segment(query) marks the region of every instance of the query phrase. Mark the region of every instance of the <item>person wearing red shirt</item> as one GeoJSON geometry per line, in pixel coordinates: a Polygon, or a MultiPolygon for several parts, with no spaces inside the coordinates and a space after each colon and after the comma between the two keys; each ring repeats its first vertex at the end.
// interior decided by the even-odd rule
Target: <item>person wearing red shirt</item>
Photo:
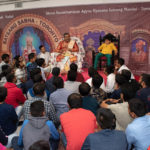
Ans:
{"type": "Polygon", "coordinates": [[[22,103],[23,105],[26,99],[24,95],[23,94],[22,90],[17,87],[15,83],[16,83],[16,78],[14,74],[12,72],[10,75],[9,73],[6,77],[7,81],[4,86],[6,89],[7,87],[7,96],[5,100],[6,103],[12,105],[15,109],[18,116],[18,118],[20,118],[22,114],[22,111],[23,107],[21,105],[22,103]]]}
{"type": "Polygon", "coordinates": [[[82,106],[82,99],[80,95],[76,93],[72,93],[68,98],[68,102],[70,109],[70,111],[62,114],[60,117],[60,120],[62,128],[62,138],[63,142],[66,147],[66,150],[80,150],[86,137],[91,133],[95,133],[94,132],[97,127],[96,122],[96,118],[92,112],[88,110],[83,109],[82,106]]]}

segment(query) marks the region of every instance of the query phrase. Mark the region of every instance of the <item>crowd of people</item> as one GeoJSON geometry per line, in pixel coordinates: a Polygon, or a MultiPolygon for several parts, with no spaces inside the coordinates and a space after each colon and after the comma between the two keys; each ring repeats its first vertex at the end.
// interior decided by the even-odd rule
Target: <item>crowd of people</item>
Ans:
{"type": "Polygon", "coordinates": [[[60,68],[56,67],[50,69],[47,65],[48,61],[40,57],[45,54],[44,46],[40,46],[41,52],[37,58],[36,54],[32,53],[28,55],[28,62],[25,63],[24,59],[20,56],[16,56],[10,64],[10,56],[4,53],[1,57],[2,60],[0,64],[0,150],[57,150],[61,141],[66,150],[144,150],[148,150],[150,143],[150,113],[150,74],[141,74],[139,81],[135,80],[131,71],[125,64],[124,59],[120,58],[116,58],[114,65],[109,65],[104,68],[104,72],[106,76],[106,80],[102,77],[96,69],[92,66],[88,68],[89,79],[85,81],[82,73],[78,72],[78,66],[74,63],[70,64],[70,68],[67,74],[67,81],[64,81],[60,76],[61,72],[60,68]],[[21,129],[18,136],[16,131],[19,125],[21,129]],[[49,70],[52,75],[48,80],[49,70]]]}

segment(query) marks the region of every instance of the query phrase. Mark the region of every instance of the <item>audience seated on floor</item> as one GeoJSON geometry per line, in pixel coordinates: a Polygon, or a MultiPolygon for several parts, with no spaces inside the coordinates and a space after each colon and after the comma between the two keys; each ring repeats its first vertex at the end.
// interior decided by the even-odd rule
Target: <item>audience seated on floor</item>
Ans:
{"type": "Polygon", "coordinates": [[[82,83],[79,87],[79,91],[82,97],[82,101],[83,99],[82,104],[82,108],[89,110],[95,114],[95,116],[97,111],[99,107],[99,105],[97,99],[91,96],[90,94],[91,88],[88,83],[82,83]]]}
{"type": "Polygon", "coordinates": [[[48,102],[48,101],[43,98],[45,90],[45,84],[43,83],[35,83],[33,87],[33,91],[35,96],[31,99],[25,101],[23,109],[24,119],[29,119],[30,115],[30,107],[31,103],[35,102],[36,101],[42,101],[44,103],[45,111],[45,115],[56,124],[58,123],[58,118],[57,120],[55,109],[51,101],[48,102]]]}
{"type": "Polygon", "coordinates": [[[111,94],[115,89],[115,79],[114,66],[106,66],[106,67],[104,70],[105,75],[106,73],[107,79],[105,90],[108,94],[111,94]]]}
{"type": "MultiPolygon", "coordinates": [[[[92,85],[92,77],[96,74],[98,74],[97,70],[93,67],[89,67],[88,70],[88,74],[90,78],[86,80],[86,84],[87,82],[91,87],[92,85]]],[[[105,85],[104,80],[103,78],[103,82],[100,87],[102,89],[105,91],[105,85]]]]}
{"type": "Polygon", "coordinates": [[[91,87],[90,95],[94,98],[96,98],[97,102],[100,104],[103,100],[107,98],[107,96],[106,92],[102,89],[99,87],[101,86],[103,82],[103,78],[98,74],[97,74],[93,76],[92,81],[92,89],[91,87]]]}
{"type": "Polygon", "coordinates": [[[147,150],[150,145],[150,139],[149,141],[150,135],[150,116],[149,114],[145,114],[147,113],[147,109],[146,105],[143,101],[134,98],[129,101],[129,112],[130,116],[134,119],[133,122],[130,123],[125,131],[128,143],[128,150],[132,149],[130,148],[137,150],[147,150]]]}
{"type": "Polygon", "coordinates": [[[83,144],[82,149],[83,150],[127,150],[127,146],[128,148],[126,137],[124,132],[122,131],[115,130],[116,123],[116,119],[114,114],[113,114],[111,110],[104,108],[100,108],[97,113],[97,118],[96,116],[97,122],[98,127],[97,132],[93,133],[88,135],[83,144]]]}
{"type": "Polygon", "coordinates": [[[56,90],[54,84],[53,86],[53,82],[54,78],[59,76],[60,72],[60,68],[56,67],[55,66],[52,70],[52,75],[53,75],[50,79],[46,81],[46,89],[51,93],[52,93],[56,90]]]}
{"type": "Polygon", "coordinates": [[[97,127],[96,122],[96,118],[92,112],[88,110],[82,108],[82,98],[79,94],[73,93],[68,98],[68,102],[70,109],[70,111],[62,114],[60,117],[60,120],[62,128],[62,132],[61,137],[62,135],[62,140],[66,148],[66,150],[77,150],[81,149],[83,143],[85,139],[90,133],[94,133],[94,131],[97,127]]]}
{"type": "Polygon", "coordinates": [[[29,55],[30,61],[26,64],[21,56],[15,56],[12,63],[10,65],[9,55],[7,54],[2,55],[2,61],[0,64],[0,141],[0,150],[28,150],[41,150],[49,150],[47,149],[57,150],[59,141],[61,146],[62,141],[67,150],[90,149],[96,150],[103,149],[126,150],[131,148],[135,150],[146,150],[150,147],[149,136],[150,127],[149,122],[149,113],[147,113],[147,107],[150,112],[150,106],[149,102],[150,96],[150,74],[142,74],[138,82],[134,80],[131,71],[124,64],[124,60],[120,58],[114,63],[118,73],[116,73],[113,66],[106,67],[104,71],[107,77],[106,82],[93,67],[89,67],[88,72],[90,78],[87,82],[89,83],[84,83],[83,72],[82,74],[78,72],[78,66],[74,63],[70,64],[70,69],[67,73],[68,75],[68,79],[65,83],[62,78],[58,77],[60,73],[60,68],[54,67],[52,71],[52,77],[47,81],[43,58],[36,60],[36,55],[32,53],[29,55]],[[17,128],[22,120],[24,120],[23,126],[21,128],[17,128]],[[59,139],[59,135],[56,128],[59,128],[61,135],[61,139],[59,139]],[[28,75],[28,80],[25,79],[26,71],[28,75]],[[20,132],[19,143],[18,142],[18,132],[20,132]],[[24,95],[28,95],[28,99],[27,101],[24,95]],[[42,77],[43,73],[45,76],[43,81],[42,77]],[[96,123],[96,117],[97,115],[97,126],[96,123]],[[10,149],[12,145],[13,149],[10,149]],[[37,66],[38,63],[39,69],[37,66]]]}
{"type": "Polygon", "coordinates": [[[53,104],[55,108],[57,115],[58,119],[59,118],[61,114],[68,111],[69,109],[67,101],[68,97],[71,93],[71,92],[65,89],[64,86],[64,82],[62,78],[60,77],[55,77],[53,83],[56,89],[57,90],[50,95],[50,100],[53,104]]]}
{"type": "Polygon", "coordinates": [[[77,64],[73,63],[71,63],[70,66],[70,70],[77,72],[77,76],[76,81],[78,82],[82,82],[80,83],[84,82],[84,78],[82,74],[83,73],[78,72],[78,68],[77,64]]]}
{"type": "Polygon", "coordinates": [[[7,96],[5,100],[6,103],[12,105],[15,109],[18,116],[18,118],[19,120],[22,114],[22,110],[23,108],[22,106],[24,103],[26,99],[21,89],[17,87],[15,83],[16,83],[16,78],[14,74],[12,72],[10,75],[9,73],[6,77],[7,81],[5,85],[4,86],[6,89],[7,87],[7,96]]]}
{"type": "MultiPolygon", "coordinates": [[[[123,72],[121,71],[125,69],[130,71],[130,70],[125,64],[125,60],[122,58],[118,58],[117,60],[116,58],[115,64],[115,68],[119,74],[120,73],[123,72]]],[[[134,76],[132,72],[131,75],[131,79],[134,79],[134,76]]]]}
{"type": "Polygon", "coordinates": [[[67,81],[64,82],[64,88],[73,93],[79,93],[79,84],[80,86],[81,82],[76,81],[77,76],[77,72],[76,72],[72,70],[68,71],[67,77],[67,81]]]}
{"type": "Polygon", "coordinates": [[[54,125],[52,121],[49,121],[47,117],[45,115],[44,102],[42,101],[38,101],[38,100],[32,103],[31,104],[30,109],[31,117],[27,120],[24,121],[18,140],[18,145],[24,147],[24,150],[28,150],[31,145],[36,142],[40,140],[50,141],[51,146],[54,146],[53,141],[54,140],[59,140],[59,134],[54,125]],[[51,140],[52,138],[52,142],[51,140]]]}
{"type": "Polygon", "coordinates": [[[138,98],[147,104],[148,110],[149,112],[150,110],[150,75],[148,74],[143,74],[141,79],[140,82],[142,88],[141,89],[137,91],[136,96],[136,98],[138,98]]]}

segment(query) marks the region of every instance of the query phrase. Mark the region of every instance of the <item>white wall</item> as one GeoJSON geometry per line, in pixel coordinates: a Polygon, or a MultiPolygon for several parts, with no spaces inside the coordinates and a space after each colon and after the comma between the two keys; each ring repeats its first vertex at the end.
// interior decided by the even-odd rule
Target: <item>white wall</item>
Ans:
{"type": "Polygon", "coordinates": [[[5,5],[0,5],[0,11],[8,11],[15,10],[26,9],[39,8],[50,7],[67,6],[82,5],[97,4],[118,3],[126,3],[143,2],[150,2],[150,0],[42,0],[38,2],[29,2],[23,3],[23,7],[22,8],[18,8],[16,9],[14,5],[15,4],[5,5]]]}

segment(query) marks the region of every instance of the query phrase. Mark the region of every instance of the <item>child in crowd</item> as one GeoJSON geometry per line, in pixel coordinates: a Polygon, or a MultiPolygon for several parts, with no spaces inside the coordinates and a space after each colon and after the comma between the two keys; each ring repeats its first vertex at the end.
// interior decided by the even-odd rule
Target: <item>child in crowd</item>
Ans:
{"type": "Polygon", "coordinates": [[[46,76],[44,70],[44,69],[46,65],[45,60],[42,58],[38,58],[36,61],[36,62],[38,66],[41,70],[42,77],[45,82],[46,80],[46,76]]]}
{"type": "Polygon", "coordinates": [[[117,52],[117,49],[113,43],[112,43],[110,38],[109,37],[105,37],[104,41],[105,39],[105,42],[98,48],[99,52],[96,56],[94,64],[94,68],[97,69],[97,66],[99,58],[103,56],[106,56],[107,60],[107,65],[110,66],[111,64],[112,51],[114,50],[116,56],[117,52]]]}
{"type": "Polygon", "coordinates": [[[33,69],[37,68],[37,65],[35,61],[36,61],[36,54],[34,53],[30,53],[28,56],[29,61],[26,65],[27,69],[27,79],[29,80],[31,78],[30,73],[33,69]]]}
{"type": "MultiPolygon", "coordinates": [[[[42,140],[48,141],[50,140],[49,139],[55,140],[59,140],[59,134],[56,129],[52,121],[49,121],[47,117],[45,117],[44,104],[42,101],[36,101],[32,103],[30,107],[31,116],[32,117],[27,120],[25,120],[21,129],[18,141],[18,145],[20,146],[24,146],[24,150],[28,150],[31,145],[37,141],[42,140]]],[[[55,145],[54,147],[54,143],[51,143],[50,143],[52,147],[52,150],[56,150],[54,149],[58,146],[55,145]]],[[[50,141],[51,142],[51,140],[50,141]]]]}
{"type": "Polygon", "coordinates": [[[16,63],[16,67],[15,74],[17,81],[16,85],[18,86],[16,87],[23,88],[23,83],[25,83],[26,79],[26,73],[25,66],[23,62],[24,61],[17,61],[16,63]]]}

